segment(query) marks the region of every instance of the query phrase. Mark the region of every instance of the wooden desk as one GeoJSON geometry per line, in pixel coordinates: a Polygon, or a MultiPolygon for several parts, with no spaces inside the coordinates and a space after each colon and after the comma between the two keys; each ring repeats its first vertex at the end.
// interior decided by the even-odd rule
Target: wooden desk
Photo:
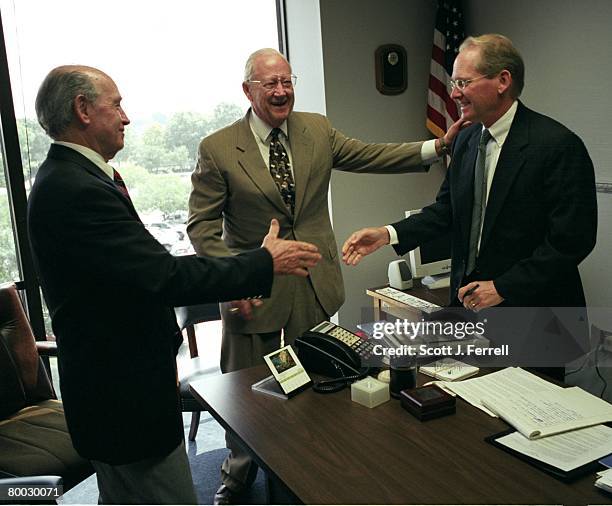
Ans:
{"type": "MultiPolygon", "coordinates": [[[[366,294],[373,298],[374,310],[374,320],[380,320],[382,311],[398,318],[404,318],[410,320],[416,320],[420,319],[421,313],[418,309],[380,294],[374,290],[387,287],[390,285],[384,285],[372,288],[366,290],[366,294]]],[[[431,290],[425,287],[419,286],[408,290],[404,290],[404,292],[432,303],[442,306],[447,306],[449,303],[449,288],[440,288],[431,290]]]]}
{"type": "Polygon", "coordinates": [[[594,487],[594,475],[587,475],[569,486],[485,442],[483,438],[507,428],[506,423],[486,415],[458,398],[456,414],[422,423],[402,409],[398,401],[392,400],[372,410],[351,401],[349,388],[334,394],[322,395],[308,390],[287,401],[251,391],[251,385],[268,374],[265,365],[195,382],[191,387],[194,395],[226,429],[235,434],[270,478],[270,502],[282,502],[274,495],[279,486],[297,502],[312,504],[575,504],[611,503],[612,498],[594,487]]]}

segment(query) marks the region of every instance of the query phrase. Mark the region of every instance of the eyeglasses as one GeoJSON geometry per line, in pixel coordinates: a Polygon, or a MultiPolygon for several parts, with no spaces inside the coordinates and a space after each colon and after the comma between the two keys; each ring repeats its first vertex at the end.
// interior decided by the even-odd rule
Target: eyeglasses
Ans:
{"type": "Polygon", "coordinates": [[[297,76],[293,75],[287,76],[279,76],[265,79],[261,80],[247,80],[248,83],[258,84],[268,91],[276,90],[279,82],[281,84],[282,88],[287,90],[292,89],[295,85],[297,80],[297,76]]]}
{"type": "Polygon", "coordinates": [[[462,91],[471,83],[481,79],[490,77],[490,75],[484,75],[471,79],[460,79],[454,80],[452,79],[449,81],[451,86],[451,90],[455,88],[457,88],[462,91]]]}

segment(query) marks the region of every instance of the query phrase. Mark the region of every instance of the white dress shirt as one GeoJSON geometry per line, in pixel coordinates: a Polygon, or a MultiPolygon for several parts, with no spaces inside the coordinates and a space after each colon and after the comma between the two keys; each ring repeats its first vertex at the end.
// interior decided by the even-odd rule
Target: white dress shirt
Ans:
{"type": "MultiPolygon", "coordinates": [[[[249,123],[262,157],[269,171],[270,169],[269,154],[271,138],[270,137],[273,127],[270,126],[261,119],[252,111],[249,117],[249,123]]],[[[279,137],[279,141],[284,147],[287,153],[290,165],[290,169],[295,180],[292,155],[288,139],[288,134],[287,121],[285,120],[279,127],[282,133],[279,137]]]]}
{"type": "Polygon", "coordinates": [[[77,144],[69,142],[59,141],[54,141],[54,145],[55,144],[67,147],[76,151],[84,156],[98,167],[114,182],[114,170],[103,158],[100,154],[93,150],[87,147],[77,144]]]}

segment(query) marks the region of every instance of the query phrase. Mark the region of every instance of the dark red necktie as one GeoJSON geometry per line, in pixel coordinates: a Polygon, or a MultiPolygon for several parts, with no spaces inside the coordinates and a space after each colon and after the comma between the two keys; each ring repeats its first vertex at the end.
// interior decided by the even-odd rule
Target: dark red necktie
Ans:
{"type": "Polygon", "coordinates": [[[131,199],[127,188],[123,179],[119,173],[119,172],[114,169],[113,170],[113,178],[116,185],[123,195],[131,202],[131,199]]]}

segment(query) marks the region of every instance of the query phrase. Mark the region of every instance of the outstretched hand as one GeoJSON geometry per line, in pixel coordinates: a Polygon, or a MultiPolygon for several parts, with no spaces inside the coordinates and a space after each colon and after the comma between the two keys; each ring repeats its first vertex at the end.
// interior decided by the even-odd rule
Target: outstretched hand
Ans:
{"type": "Polygon", "coordinates": [[[388,230],[384,227],[372,228],[365,228],[353,233],[345,242],[342,249],[342,258],[345,264],[350,265],[356,265],[366,256],[383,246],[389,244],[390,240],[388,230]]]}
{"type": "Polygon", "coordinates": [[[272,219],[268,233],[264,238],[262,246],[268,250],[272,256],[273,261],[274,274],[286,274],[304,277],[308,276],[308,268],[313,267],[320,261],[321,256],[318,252],[318,248],[312,244],[304,242],[280,239],[278,237],[280,227],[279,223],[276,219],[272,219]]]}

